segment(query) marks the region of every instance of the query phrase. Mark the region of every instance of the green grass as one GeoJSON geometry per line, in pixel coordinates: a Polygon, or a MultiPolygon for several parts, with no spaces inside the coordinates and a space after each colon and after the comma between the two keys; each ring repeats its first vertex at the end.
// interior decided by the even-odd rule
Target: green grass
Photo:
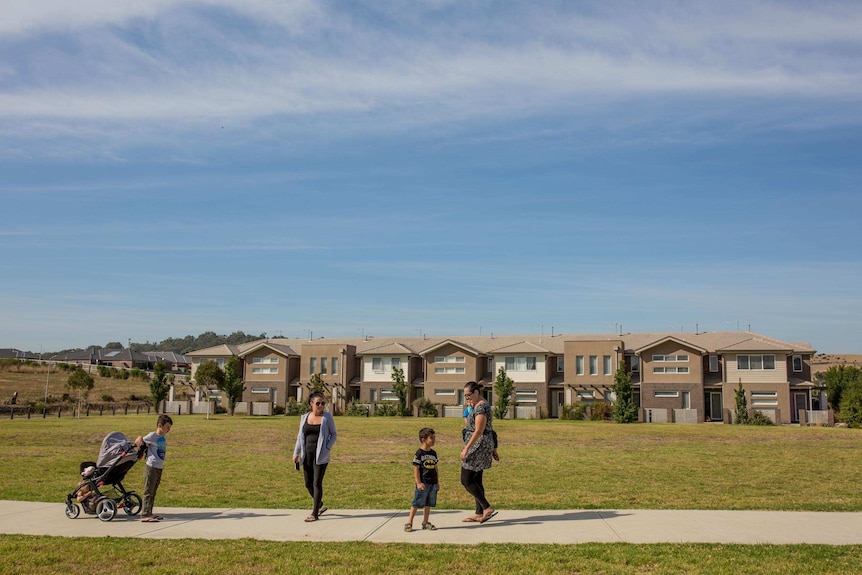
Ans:
{"type": "MultiPolygon", "coordinates": [[[[14,392],[18,392],[17,403],[21,406],[31,402],[44,403],[46,383],[48,384],[49,403],[60,399],[64,393],[70,393],[65,386],[71,373],[54,367],[48,372],[47,366],[31,366],[21,365],[0,367],[0,402],[8,402],[14,392]]],[[[102,395],[108,395],[120,402],[133,396],[146,398],[150,396],[149,382],[133,379],[124,380],[112,378],[104,378],[93,372],[94,387],[89,393],[90,401],[101,402],[102,395]]]]}
{"type": "MultiPolygon", "coordinates": [[[[619,425],[605,423],[546,421],[496,421],[503,461],[484,474],[490,501],[501,509],[743,509],[829,511],[862,511],[858,488],[862,481],[862,458],[857,456],[862,429],[651,424],[619,425]]],[[[255,418],[221,416],[207,420],[202,416],[178,416],[168,439],[168,456],[158,504],[166,506],[276,508],[307,508],[308,496],[290,460],[298,424],[298,417],[255,418]]],[[[437,429],[437,449],[441,459],[440,509],[469,509],[471,501],[459,483],[460,419],[372,418],[337,417],[339,436],[325,483],[327,505],[338,508],[400,509],[409,506],[412,489],[411,457],[418,444],[416,433],[423,424],[437,429]]],[[[155,416],[129,416],[0,420],[0,498],[33,501],[61,501],[76,483],[79,461],[94,459],[104,434],[117,429],[132,437],[154,429],[155,416]]],[[[125,486],[140,490],[143,467],[132,468],[125,486]]]]}
{"type": "MultiPolygon", "coordinates": [[[[862,510],[857,488],[862,480],[862,458],[857,457],[862,430],[785,427],[757,428],[717,425],[631,425],[546,421],[497,421],[503,462],[486,473],[487,490],[497,508],[538,509],[584,508],[862,510]]],[[[176,540],[0,536],[0,574],[200,574],[337,573],[341,574],[469,572],[490,573],[663,574],[845,574],[858,573],[862,546],[677,544],[487,545],[444,545],[176,540]]],[[[168,460],[157,503],[161,506],[307,508],[310,501],[290,460],[298,423],[298,417],[265,418],[178,416],[168,439],[168,460]]],[[[336,418],[339,436],[325,484],[327,505],[334,508],[407,509],[412,491],[410,459],[416,448],[418,428],[431,424],[437,431],[442,487],[438,507],[463,510],[473,507],[458,481],[461,419],[336,418]]],[[[76,482],[79,461],[94,458],[104,435],[116,429],[133,436],[153,430],[155,416],[106,416],[102,417],[0,420],[0,499],[60,502],[76,482]]],[[[132,469],[126,486],[140,490],[143,468],[132,469]]]]}
{"type": "Polygon", "coordinates": [[[615,544],[550,545],[486,544],[469,546],[353,543],[263,542],[249,540],[227,541],[118,539],[67,539],[47,537],[0,536],[0,555],[3,573],[7,575],[55,574],[70,575],[172,574],[219,575],[226,573],[242,575],[329,573],[349,574],[466,573],[525,574],[543,573],[615,574],[688,574],[732,575],[740,574],[858,574],[862,546],[810,546],[675,544],[647,545],[615,544]]]}

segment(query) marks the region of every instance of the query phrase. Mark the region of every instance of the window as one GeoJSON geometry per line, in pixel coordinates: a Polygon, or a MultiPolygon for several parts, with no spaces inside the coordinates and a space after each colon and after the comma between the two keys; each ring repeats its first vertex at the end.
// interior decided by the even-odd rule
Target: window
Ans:
{"type": "Polygon", "coordinates": [[[382,358],[376,357],[372,359],[372,371],[375,373],[383,373],[383,362],[382,358]]]}
{"type": "Polygon", "coordinates": [[[792,368],[793,372],[803,372],[803,363],[801,355],[792,355],[792,368]]]}
{"type": "Polygon", "coordinates": [[[520,404],[534,404],[538,403],[536,390],[517,390],[517,388],[514,392],[515,403],[520,404]]]}
{"type": "Polygon", "coordinates": [[[589,358],[589,370],[590,375],[598,375],[598,363],[597,365],[598,357],[592,354],[589,358]]]}
{"type": "Polygon", "coordinates": [[[377,401],[378,395],[378,390],[373,388],[369,390],[370,393],[369,398],[371,402],[373,402],[377,401]]]}
{"type": "Polygon", "coordinates": [[[651,359],[655,362],[685,362],[689,361],[689,356],[686,354],[682,354],[678,355],[653,355],[651,359]]]}
{"type": "Polygon", "coordinates": [[[253,364],[278,364],[278,357],[255,357],[252,361],[253,364]]]}
{"type": "Polygon", "coordinates": [[[771,354],[767,355],[737,355],[737,366],[739,370],[775,370],[775,356],[771,354]]]}
{"type": "Polygon", "coordinates": [[[653,367],[653,374],[672,374],[670,373],[686,374],[690,372],[688,367],[657,367],[653,367]]]}
{"type": "Polygon", "coordinates": [[[315,357],[311,357],[309,361],[310,369],[310,374],[313,375],[317,373],[317,358],[315,357]]]}
{"type": "Polygon", "coordinates": [[[338,358],[336,357],[332,357],[331,360],[331,372],[334,376],[338,374],[338,358]]]}
{"type": "Polygon", "coordinates": [[[321,365],[321,374],[327,374],[327,359],[329,358],[323,357],[321,359],[320,357],[321,365]]]}
{"type": "Polygon", "coordinates": [[[465,367],[436,367],[434,373],[437,374],[465,374],[466,372],[465,367]]]}
{"type": "Polygon", "coordinates": [[[631,371],[634,373],[639,373],[640,369],[640,357],[638,356],[631,356],[631,371]]]}
{"type": "Polygon", "coordinates": [[[252,372],[254,374],[278,374],[278,367],[253,367],[252,372]]]}
{"type": "Polygon", "coordinates": [[[606,375],[610,375],[611,373],[611,356],[609,355],[604,355],[603,358],[603,374],[606,375]]]}
{"type": "Polygon", "coordinates": [[[494,358],[490,356],[487,360],[487,372],[490,373],[494,373],[494,358]]]}
{"type": "Polygon", "coordinates": [[[714,373],[719,371],[719,363],[717,355],[709,355],[709,371],[714,373]]]}
{"type": "Polygon", "coordinates": [[[584,375],[584,356],[582,356],[578,355],[577,357],[576,355],[576,375],[584,375]]]}
{"type": "Polygon", "coordinates": [[[435,356],[434,363],[465,363],[466,359],[465,356],[435,356]]]}
{"type": "Polygon", "coordinates": [[[517,357],[505,357],[505,365],[506,371],[536,371],[536,356],[519,356],[517,357]]]}
{"type": "Polygon", "coordinates": [[[679,391],[671,391],[657,390],[653,392],[655,398],[675,398],[679,397],[679,391]]]}
{"type": "Polygon", "coordinates": [[[401,364],[401,362],[400,358],[390,358],[390,363],[392,370],[397,369],[395,368],[400,368],[401,364]]]}
{"type": "Polygon", "coordinates": [[[774,391],[751,391],[751,403],[752,407],[758,406],[761,407],[778,407],[778,394],[774,391]]]}
{"type": "Polygon", "coordinates": [[[564,372],[564,356],[557,356],[556,360],[557,368],[557,372],[562,373],[564,372]]]}
{"type": "Polygon", "coordinates": [[[252,387],[251,389],[251,393],[254,394],[269,394],[270,390],[270,388],[266,387],[252,387]]]}
{"type": "Polygon", "coordinates": [[[682,408],[685,409],[691,409],[690,391],[683,391],[682,394],[682,408]]]}
{"type": "Polygon", "coordinates": [[[451,396],[449,395],[454,396],[455,394],[455,390],[453,389],[440,389],[436,390],[436,395],[451,396]]]}

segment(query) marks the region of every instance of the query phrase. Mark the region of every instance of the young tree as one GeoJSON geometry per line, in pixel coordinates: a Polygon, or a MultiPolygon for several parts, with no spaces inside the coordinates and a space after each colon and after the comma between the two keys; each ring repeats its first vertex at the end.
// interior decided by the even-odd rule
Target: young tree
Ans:
{"type": "Polygon", "coordinates": [[[165,361],[161,360],[155,363],[152,377],[150,383],[151,398],[157,411],[164,400],[167,398],[170,386],[167,380],[168,370],[168,366],[165,361]]]}
{"type": "Polygon", "coordinates": [[[222,385],[219,389],[226,394],[228,401],[228,407],[230,415],[232,416],[237,402],[240,400],[245,389],[240,372],[239,363],[239,358],[234,356],[229,358],[226,363],[224,371],[224,376],[222,385]]]}
{"type": "Polygon", "coordinates": [[[311,377],[309,381],[310,393],[322,393],[326,397],[328,397],[326,386],[324,382],[320,373],[314,373],[311,377]]]}
{"type": "Polygon", "coordinates": [[[735,398],[736,402],[735,419],[735,424],[747,424],[750,418],[747,407],[747,402],[742,382],[740,377],[737,390],[735,390],[735,398]]]}
{"type": "Polygon", "coordinates": [[[840,421],[848,424],[849,426],[856,427],[862,426],[862,378],[850,383],[844,388],[838,414],[840,421]]]}
{"type": "Polygon", "coordinates": [[[631,373],[627,371],[624,361],[620,363],[614,375],[614,382],[613,391],[616,396],[616,400],[613,406],[613,418],[616,423],[631,423],[637,421],[637,408],[634,401],[633,389],[631,382],[631,373]]]}
{"type": "Polygon", "coordinates": [[[494,418],[503,419],[507,416],[508,411],[514,391],[514,381],[508,376],[504,367],[500,367],[497,374],[494,385],[494,391],[496,395],[496,401],[494,407],[494,418]]]}
{"type": "Polygon", "coordinates": [[[208,390],[214,388],[221,389],[224,381],[224,372],[214,360],[208,360],[201,363],[201,364],[195,372],[195,380],[197,384],[197,389],[203,391],[208,396],[208,390]]]}
{"type": "Polygon", "coordinates": [[[77,392],[78,400],[78,414],[80,415],[82,400],[87,397],[89,392],[94,387],[95,379],[88,373],[79,368],[75,368],[69,376],[66,385],[70,390],[74,390],[77,392]]]}
{"type": "Polygon", "coordinates": [[[407,410],[407,398],[409,390],[409,387],[405,381],[403,369],[399,367],[393,367],[391,377],[393,381],[392,389],[398,398],[399,404],[399,413],[402,417],[408,415],[407,410]]]}

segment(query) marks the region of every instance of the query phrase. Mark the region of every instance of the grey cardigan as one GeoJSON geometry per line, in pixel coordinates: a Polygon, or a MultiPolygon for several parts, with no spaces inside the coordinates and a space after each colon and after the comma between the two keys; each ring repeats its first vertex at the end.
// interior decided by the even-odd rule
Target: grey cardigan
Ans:
{"type": "MultiPolygon", "coordinates": [[[[330,463],[331,450],[337,438],[336,429],[333,416],[328,412],[324,411],[322,418],[320,434],[317,445],[315,457],[315,463],[319,465],[330,463]]],[[[299,429],[293,455],[301,455],[300,461],[304,461],[305,457],[305,436],[303,432],[303,428],[308,418],[309,413],[305,413],[302,417],[299,425],[299,429]]]]}

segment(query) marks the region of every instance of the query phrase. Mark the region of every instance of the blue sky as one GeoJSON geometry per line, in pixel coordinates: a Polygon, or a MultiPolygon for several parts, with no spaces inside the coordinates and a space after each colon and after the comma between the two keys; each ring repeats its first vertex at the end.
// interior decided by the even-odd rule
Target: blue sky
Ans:
{"type": "Polygon", "coordinates": [[[332,2],[120,0],[3,0],[0,41],[0,347],[52,350],[118,341],[153,341],[210,331],[334,337],[614,332],[621,323],[625,331],[751,330],[789,341],[808,341],[820,352],[862,353],[862,274],[859,215],[862,211],[862,9],[858,2],[544,2],[428,1],[332,2]]]}

